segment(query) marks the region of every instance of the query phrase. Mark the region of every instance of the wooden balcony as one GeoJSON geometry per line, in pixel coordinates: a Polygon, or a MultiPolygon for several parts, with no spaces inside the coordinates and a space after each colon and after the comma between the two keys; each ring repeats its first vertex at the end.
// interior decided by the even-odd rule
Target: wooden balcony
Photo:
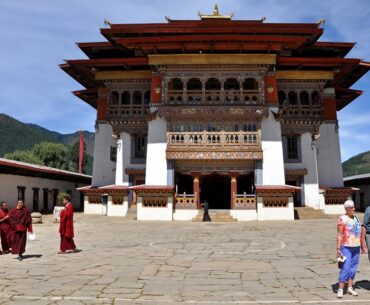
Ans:
{"type": "Polygon", "coordinates": [[[167,158],[172,160],[177,159],[189,160],[198,159],[224,159],[247,160],[258,160],[262,159],[261,135],[260,131],[252,132],[204,132],[167,132],[167,145],[166,154],[167,158]]]}
{"type": "Polygon", "coordinates": [[[321,118],[323,115],[323,106],[321,105],[281,105],[280,108],[284,117],[308,117],[321,118]]]}
{"type": "Polygon", "coordinates": [[[201,132],[167,132],[167,146],[184,146],[188,147],[201,146],[205,147],[208,146],[217,146],[238,147],[253,146],[260,145],[261,142],[260,133],[259,131],[253,132],[227,132],[223,131],[219,132],[207,132],[205,131],[201,132]]]}
{"type": "Polygon", "coordinates": [[[109,105],[108,108],[108,116],[111,118],[118,118],[137,117],[143,117],[149,114],[149,108],[148,106],[140,105],[109,105]]]}
{"type": "Polygon", "coordinates": [[[205,91],[201,90],[197,91],[193,90],[186,91],[182,91],[170,90],[167,95],[164,102],[165,104],[176,105],[210,105],[231,104],[244,105],[253,104],[251,105],[260,103],[259,93],[258,90],[213,90],[205,91]]]}

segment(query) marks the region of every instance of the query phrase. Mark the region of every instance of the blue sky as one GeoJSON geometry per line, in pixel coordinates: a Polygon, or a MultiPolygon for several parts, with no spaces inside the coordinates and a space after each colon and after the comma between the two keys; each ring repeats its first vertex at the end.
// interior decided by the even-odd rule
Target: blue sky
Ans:
{"type": "MultiPolygon", "coordinates": [[[[57,66],[65,59],[74,59],[85,58],[84,54],[76,47],[75,42],[104,41],[98,30],[104,26],[103,19],[107,18],[113,23],[138,23],[165,22],[164,16],[169,16],[173,19],[198,19],[197,12],[212,13],[215,1],[203,0],[138,0],[132,1],[120,0],[0,0],[0,18],[2,25],[0,29],[0,56],[1,60],[0,71],[1,78],[0,87],[0,111],[24,122],[34,123],[46,128],[63,133],[74,132],[81,129],[94,131],[95,111],[91,107],[69,93],[82,87],[57,66]]],[[[234,19],[259,19],[266,16],[266,22],[315,22],[322,18],[326,19],[325,31],[320,41],[358,42],[355,48],[348,56],[370,61],[370,6],[368,0],[305,0],[222,0],[217,2],[221,13],[235,12],[234,19]]],[[[370,150],[370,73],[352,87],[366,91],[362,96],[339,113],[342,156],[343,160],[364,151],[370,150]]]]}

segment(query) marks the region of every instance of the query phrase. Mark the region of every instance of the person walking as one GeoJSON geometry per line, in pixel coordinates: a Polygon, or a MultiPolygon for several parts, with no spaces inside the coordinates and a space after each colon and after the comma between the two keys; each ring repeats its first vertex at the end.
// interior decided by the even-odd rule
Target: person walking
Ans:
{"type": "Polygon", "coordinates": [[[365,211],[362,225],[363,227],[367,249],[368,256],[369,262],[370,260],[370,250],[369,252],[370,246],[370,206],[368,206],[365,211]]]}
{"type": "Polygon", "coordinates": [[[23,254],[26,248],[27,235],[27,231],[31,233],[33,232],[32,225],[32,220],[31,215],[29,211],[25,206],[23,200],[18,200],[17,204],[15,209],[11,210],[9,214],[9,220],[10,226],[13,231],[12,246],[11,245],[12,250],[12,254],[18,254],[17,258],[19,261],[23,260],[23,254]]]}
{"type": "Polygon", "coordinates": [[[353,282],[359,263],[360,251],[365,251],[364,236],[360,221],[355,214],[354,202],[351,199],[344,202],[345,215],[339,216],[337,227],[337,252],[338,258],[342,260],[339,276],[339,288],[337,292],[337,298],[343,298],[343,290],[346,283],[348,283],[348,288],[347,293],[353,296],[357,296],[358,294],[353,287],[353,282]]]}
{"type": "Polygon", "coordinates": [[[8,254],[10,250],[12,241],[12,237],[13,233],[10,226],[9,217],[9,212],[7,203],[3,201],[0,206],[0,230],[1,242],[3,254],[8,254]]]}
{"type": "Polygon", "coordinates": [[[63,196],[63,203],[65,207],[60,213],[60,224],[59,231],[61,239],[60,246],[60,250],[56,253],[61,254],[65,254],[67,250],[72,250],[73,253],[79,252],[78,251],[75,244],[73,239],[74,235],[73,214],[74,216],[73,206],[70,200],[69,196],[63,196]]]}

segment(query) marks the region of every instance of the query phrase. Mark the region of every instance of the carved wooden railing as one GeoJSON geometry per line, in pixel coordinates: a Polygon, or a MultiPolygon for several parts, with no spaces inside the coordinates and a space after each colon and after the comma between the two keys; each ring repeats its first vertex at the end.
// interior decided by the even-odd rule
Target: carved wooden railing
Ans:
{"type": "Polygon", "coordinates": [[[233,208],[235,209],[242,210],[256,210],[256,196],[252,194],[237,194],[233,201],[233,208]]]}
{"type": "Polygon", "coordinates": [[[167,132],[167,144],[170,146],[227,146],[229,147],[232,146],[238,147],[239,146],[251,146],[260,145],[261,141],[259,132],[223,132],[225,131],[217,132],[167,132]]]}
{"type": "Polygon", "coordinates": [[[175,197],[175,209],[197,209],[197,200],[194,194],[176,194],[175,197]]]}
{"type": "Polygon", "coordinates": [[[323,114],[323,106],[321,105],[282,105],[281,107],[284,116],[308,116],[321,117],[323,114]]]}
{"type": "Polygon", "coordinates": [[[207,104],[205,105],[214,104],[255,104],[260,101],[259,94],[259,90],[204,90],[206,91],[198,90],[190,90],[186,91],[178,90],[169,90],[166,97],[164,102],[167,104],[207,104]]]}
{"type": "Polygon", "coordinates": [[[109,105],[108,108],[108,114],[109,116],[118,117],[123,117],[140,116],[144,116],[149,114],[149,108],[148,106],[140,105],[109,105]]]}

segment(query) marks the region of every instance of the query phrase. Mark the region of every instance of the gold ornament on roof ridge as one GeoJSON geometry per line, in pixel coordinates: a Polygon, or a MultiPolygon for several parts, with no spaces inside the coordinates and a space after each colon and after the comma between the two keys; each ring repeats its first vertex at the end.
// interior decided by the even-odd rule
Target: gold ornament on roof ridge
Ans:
{"type": "Polygon", "coordinates": [[[215,4],[213,14],[211,15],[202,14],[199,10],[198,15],[202,20],[207,19],[222,19],[231,20],[234,15],[234,13],[232,13],[228,15],[220,15],[219,13],[218,6],[219,5],[215,4]]]}

